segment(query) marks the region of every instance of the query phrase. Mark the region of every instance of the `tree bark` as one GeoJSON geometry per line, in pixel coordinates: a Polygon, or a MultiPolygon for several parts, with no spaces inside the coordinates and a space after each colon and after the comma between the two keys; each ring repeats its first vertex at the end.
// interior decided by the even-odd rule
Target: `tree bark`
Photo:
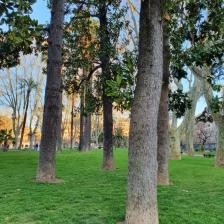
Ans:
{"type": "Polygon", "coordinates": [[[102,71],[103,93],[103,130],[104,134],[103,151],[103,169],[108,170],[114,169],[113,168],[113,112],[112,114],[113,108],[112,101],[111,97],[107,96],[106,91],[106,80],[107,80],[111,79],[110,62],[110,52],[108,52],[108,50],[111,46],[110,45],[110,41],[108,28],[107,13],[107,6],[106,1],[105,1],[100,4],[100,10],[99,8],[100,15],[99,20],[100,18],[100,28],[101,32],[100,43],[100,58],[102,71]]]}
{"type": "Polygon", "coordinates": [[[22,147],[22,146],[24,135],[26,122],[27,116],[28,107],[29,105],[30,91],[28,90],[26,98],[26,102],[25,109],[24,117],[22,125],[21,136],[20,138],[19,149],[23,148],[22,147]]]}
{"type": "Polygon", "coordinates": [[[181,160],[181,156],[180,141],[180,136],[178,128],[171,127],[169,131],[170,145],[170,154],[169,158],[172,160],[181,160]]]}
{"type": "Polygon", "coordinates": [[[82,153],[83,150],[84,140],[83,132],[84,134],[84,88],[82,85],[80,96],[80,128],[79,143],[79,149],[82,153]]]}
{"type": "Polygon", "coordinates": [[[52,7],[50,29],[48,43],[48,51],[47,74],[47,80],[45,94],[45,101],[43,118],[42,131],[42,135],[40,147],[39,164],[37,175],[37,181],[46,182],[55,182],[56,179],[55,174],[55,159],[56,149],[60,133],[61,128],[62,108],[62,98],[61,81],[62,59],[63,30],[64,12],[64,0],[52,0],[52,7]]]}
{"type": "Polygon", "coordinates": [[[169,70],[170,57],[170,53],[167,30],[165,24],[163,26],[163,81],[161,94],[159,110],[158,119],[158,150],[157,154],[158,166],[158,179],[157,181],[159,185],[169,185],[168,159],[169,157],[169,114],[168,107],[169,95],[168,97],[169,91],[169,79],[170,75],[169,70]]]}
{"type": "Polygon", "coordinates": [[[224,120],[223,118],[222,122],[216,122],[216,124],[218,128],[218,134],[216,151],[216,155],[215,166],[220,167],[224,167],[224,120]]]}
{"type": "Polygon", "coordinates": [[[162,6],[161,1],[155,0],[145,0],[141,2],[140,23],[139,50],[137,82],[134,100],[131,112],[130,132],[129,141],[128,183],[128,192],[126,212],[126,224],[135,224],[139,223],[144,224],[158,224],[157,193],[157,124],[160,98],[161,92],[163,56],[162,31],[162,21],[161,23],[162,6]]]}
{"type": "Polygon", "coordinates": [[[113,168],[113,124],[112,105],[112,101],[110,97],[107,97],[104,93],[103,100],[103,129],[104,133],[103,150],[103,169],[108,170],[114,169],[113,168]]]}
{"type": "Polygon", "coordinates": [[[71,111],[71,117],[70,130],[71,128],[70,137],[70,147],[72,150],[73,146],[73,141],[74,133],[73,135],[74,131],[74,106],[75,100],[74,93],[72,93],[72,95],[71,99],[72,103],[71,108],[72,106],[71,111]]]}
{"type": "Polygon", "coordinates": [[[91,147],[91,113],[88,112],[86,115],[85,117],[84,115],[84,125],[83,140],[84,138],[83,147],[84,151],[89,151],[91,147]]]}

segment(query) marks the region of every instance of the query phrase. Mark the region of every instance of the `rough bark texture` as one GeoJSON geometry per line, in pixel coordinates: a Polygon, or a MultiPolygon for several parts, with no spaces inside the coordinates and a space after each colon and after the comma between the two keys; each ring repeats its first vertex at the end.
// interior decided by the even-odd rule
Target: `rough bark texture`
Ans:
{"type": "Polygon", "coordinates": [[[162,54],[163,50],[162,37],[161,6],[161,2],[157,0],[146,0],[141,2],[140,25],[139,50],[138,69],[136,91],[131,113],[131,117],[129,143],[128,183],[128,194],[126,212],[126,224],[158,224],[157,193],[157,122],[160,98],[162,78],[162,64],[163,58],[162,54]]]}
{"type": "Polygon", "coordinates": [[[170,56],[169,49],[168,36],[166,32],[168,32],[164,24],[163,26],[163,81],[161,94],[159,110],[158,119],[158,147],[157,151],[158,169],[158,179],[157,181],[159,185],[169,185],[168,159],[169,155],[169,118],[168,105],[169,97],[168,99],[169,89],[169,75],[170,77],[169,68],[170,56]]]}
{"type": "Polygon", "coordinates": [[[108,27],[107,14],[107,10],[108,8],[105,0],[105,2],[101,1],[103,2],[100,5],[99,14],[100,12],[100,28],[101,32],[100,47],[100,57],[102,70],[103,92],[103,130],[104,134],[103,151],[103,169],[108,170],[114,169],[113,168],[113,113],[112,115],[113,108],[112,101],[111,97],[107,96],[105,91],[106,85],[106,80],[110,79],[111,77],[110,66],[110,55],[108,51],[110,47],[110,41],[108,27]]]}
{"type": "Polygon", "coordinates": [[[61,126],[62,108],[62,100],[61,79],[62,57],[63,30],[64,13],[64,0],[52,0],[52,8],[50,28],[48,43],[48,51],[47,74],[47,80],[45,94],[45,99],[42,130],[42,135],[40,147],[39,164],[37,175],[37,180],[43,182],[55,182],[55,157],[56,149],[60,133],[59,132],[61,126]]]}
{"type": "Polygon", "coordinates": [[[224,167],[224,120],[223,118],[222,122],[216,122],[216,124],[218,128],[218,137],[217,146],[216,151],[217,149],[216,156],[215,166],[220,167],[224,167]]]}
{"type": "Polygon", "coordinates": [[[175,128],[171,127],[169,131],[170,143],[170,154],[169,158],[172,160],[180,160],[181,158],[180,140],[180,137],[178,128],[175,128]]]}

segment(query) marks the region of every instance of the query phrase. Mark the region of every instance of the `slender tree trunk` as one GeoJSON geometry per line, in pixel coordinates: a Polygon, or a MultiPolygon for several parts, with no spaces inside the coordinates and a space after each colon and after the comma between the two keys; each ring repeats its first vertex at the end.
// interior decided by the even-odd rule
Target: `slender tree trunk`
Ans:
{"type": "Polygon", "coordinates": [[[79,143],[79,149],[81,152],[85,150],[83,150],[84,140],[84,135],[83,137],[84,129],[84,87],[82,86],[80,97],[80,128],[79,143]]]}
{"type": "Polygon", "coordinates": [[[106,85],[107,87],[106,80],[107,80],[111,79],[110,62],[110,55],[108,51],[109,48],[111,47],[110,42],[108,27],[107,14],[107,6],[106,1],[101,3],[100,10],[100,28],[101,32],[100,47],[100,57],[102,68],[103,91],[103,130],[104,134],[103,151],[103,169],[108,170],[114,169],[113,168],[113,107],[112,102],[113,104],[111,97],[107,96],[106,92],[106,85]]]}
{"type": "Polygon", "coordinates": [[[35,141],[35,133],[30,132],[29,135],[29,147],[30,149],[34,149],[35,141]]]}
{"type": "Polygon", "coordinates": [[[75,100],[74,93],[72,95],[72,100],[71,98],[72,102],[71,115],[71,125],[70,129],[71,127],[70,138],[70,147],[72,150],[73,146],[73,141],[74,133],[73,135],[74,131],[74,104],[75,100]]]}
{"type": "Polygon", "coordinates": [[[103,128],[104,132],[103,151],[103,169],[108,170],[114,169],[113,168],[113,117],[112,113],[113,109],[112,105],[112,101],[110,97],[105,96],[105,94],[104,93],[103,102],[103,128]]]}
{"type": "Polygon", "coordinates": [[[163,29],[163,81],[161,95],[159,110],[158,121],[158,150],[157,154],[158,166],[158,184],[161,185],[169,185],[169,173],[168,169],[169,149],[169,115],[168,106],[169,96],[168,98],[169,90],[169,80],[170,72],[169,74],[170,53],[167,30],[164,24],[163,29]]]}
{"type": "MultiPolygon", "coordinates": [[[[82,142],[82,146],[81,151],[89,151],[91,147],[91,113],[89,111],[85,111],[83,118],[83,127],[82,142]]],[[[89,82],[85,84],[84,97],[83,102],[84,100],[84,107],[87,108],[88,108],[89,98],[90,94],[91,82],[89,82]]]]}
{"type": "Polygon", "coordinates": [[[64,11],[64,0],[52,0],[52,7],[50,29],[48,43],[48,53],[47,76],[47,80],[45,94],[45,101],[43,118],[42,131],[42,135],[40,147],[39,164],[37,175],[37,180],[43,182],[55,182],[55,159],[56,149],[60,133],[59,132],[61,129],[62,107],[62,99],[61,80],[62,58],[63,31],[64,11]]]}
{"type": "Polygon", "coordinates": [[[91,147],[91,113],[87,113],[85,117],[84,118],[84,125],[83,140],[84,138],[83,145],[83,150],[85,151],[89,151],[91,147]]]}
{"type": "Polygon", "coordinates": [[[139,51],[137,83],[135,92],[135,96],[131,112],[130,132],[129,141],[128,183],[128,194],[126,212],[126,224],[158,224],[157,193],[157,124],[161,90],[163,63],[163,46],[162,41],[163,37],[162,30],[162,18],[161,1],[157,0],[145,0],[141,2],[140,23],[139,51]]]}
{"type": "Polygon", "coordinates": [[[27,113],[29,104],[30,93],[28,89],[26,100],[26,103],[24,117],[22,125],[21,136],[20,138],[19,149],[21,149],[23,141],[25,129],[26,121],[27,117],[27,113]]]}

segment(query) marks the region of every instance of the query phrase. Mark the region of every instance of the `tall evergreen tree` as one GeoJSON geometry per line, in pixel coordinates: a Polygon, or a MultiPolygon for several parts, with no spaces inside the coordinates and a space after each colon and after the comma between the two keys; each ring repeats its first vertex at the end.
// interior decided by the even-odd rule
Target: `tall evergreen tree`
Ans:
{"type": "Polygon", "coordinates": [[[55,156],[57,144],[60,135],[59,130],[61,130],[62,106],[61,72],[62,68],[62,53],[63,33],[64,11],[64,0],[52,0],[52,6],[51,19],[49,35],[48,44],[48,52],[47,75],[47,80],[45,94],[45,100],[43,117],[42,132],[39,160],[39,165],[37,175],[37,181],[46,182],[53,182],[56,180],[55,173],[55,156]]]}

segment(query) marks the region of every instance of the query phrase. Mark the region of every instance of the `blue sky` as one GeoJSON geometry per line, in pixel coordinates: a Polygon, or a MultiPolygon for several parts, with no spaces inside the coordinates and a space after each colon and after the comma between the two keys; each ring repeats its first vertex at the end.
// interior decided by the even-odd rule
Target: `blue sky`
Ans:
{"type": "Polygon", "coordinates": [[[50,11],[47,6],[47,0],[36,0],[38,1],[34,4],[33,9],[32,18],[36,19],[42,24],[49,23],[50,19],[50,11]]]}

